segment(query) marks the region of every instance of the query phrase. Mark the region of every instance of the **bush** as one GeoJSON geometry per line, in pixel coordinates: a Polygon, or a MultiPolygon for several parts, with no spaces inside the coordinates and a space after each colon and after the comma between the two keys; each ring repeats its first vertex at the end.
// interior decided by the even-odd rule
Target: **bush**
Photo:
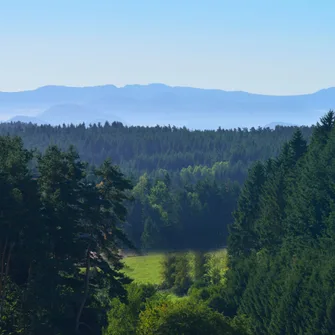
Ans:
{"type": "Polygon", "coordinates": [[[207,261],[205,253],[204,253],[200,251],[196,251],[194,257],[194,278],[196,283],[200,283],[204,282],[206,271],[206,263],[207,261]]]}
{"type": "Polygon", "coordinates": [[[188,257],[186,254],[182,254],[177,257],[176,261],[175,274],[175,280],[173,288],[173,291],[178,295],[185,295],[192,284],[192,281],[190,275],[190,266],[188,257]]]}
{"type": "Polygon", "coordinates": [[[207,283],[215,285],[220,284],[224,284],[226,280],[226,273],[228,269],[227,264],[227,253],[225,250],[221,250],[223,251],[212,253],[210,253],[206,255],[205,271],[205,278],[207,283]]]}
{"type": "Polygon", "coordinates": [[[229,335],[238,334],[229,323],[229,320],[224,317],[223,315],[212,310],[204,304],[198,303],[194,303],[188,300],[180,300],[178,301],[167,301],[159,305],[147,306],[146,310],[141,313],[136,334],[141,335],[169,335],[173,334],[196,335],[209,335],[229,335]]]}
{"type": "Polygon", "coordinates": [[[173,253],[169,253],[165,255],[163,262],[163,269],[162,273],[163,281],[162,288],[165,289],[169,289],[173,287],[174,285],[175,280],[176,264],[177,255],[173,253]]]}
{"type": "Polygon", "coordinates": [[[190,269],[189,258],[187,254],[179,253],[181,254],[175,254],[171,253],[166,255],[163,264],[163,282],[162,289],[172,289],[175,294],[179,295],[185,295],[192,284],[192,280],[190,274],[190,269]]]}
{"type": "Polygon", "coordinates": [[[112,308],[108,314],[108,326],[103,332],[104,335],[122,335],[135,334],[140,312],[145,309],[145,305],[148,300],[153,298],[157,294],[157,289],[152,285],[148,285],[132,283],[128,286],[127,291],[128,295],[128,299],[127,303],[121,302],[118,298],[112,299],[112,308]]]}

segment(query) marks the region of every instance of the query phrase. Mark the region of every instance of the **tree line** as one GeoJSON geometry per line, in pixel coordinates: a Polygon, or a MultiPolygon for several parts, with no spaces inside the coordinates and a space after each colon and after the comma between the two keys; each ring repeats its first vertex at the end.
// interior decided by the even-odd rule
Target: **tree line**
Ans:
{"type": "MultiPolygon", "coordinates": [[[[194,183],[185,182],[175,186],[171,185],[171,180],[167,171],[161,171],[161,175],[155,179],[151,179],[144,173],[132,190],[133,201],[127,205],[128,211],[126,232],[138,249],[146,251],[165,251],[194,249],[209,250],[226,246],[228,231],[228,227],[232,222],[232,212],[235,208],[239,192],[239,185],[228,180],[220,183],[207,177],[194,183]]],[[[195,176],[190,174],[191,178],[195,176]]]]}
{"type": "MultiPolygon", "coordinates": [[[[240,186],[246,178],[249,166],[257,159],[263,160],[278,155],[281,145],[292,136],[296,128],[292,127],[278,127],[274,130],[267,128],[236,129],[226,130],[220,128],[215,131],[191,131],[185,128],[167,127],[126,127],[117,122],[106,124],[52,127],[44,125],[40,126],[20,123],[0,124],[0,135],[20,136],[26,149],[45,152],[49,145],[55,145],[62,150],[67,150],[69,145],[74,145],[80,156],[87,164],[85,177],[88,182],[96,183],[95,166],[102,163],[106,158],[110,158],[132,182],[134,189],[131,193],[134,201],[125,203],[128,211],[125,230],[137,248],[146,251],[155,250],[210,249],[223,247],[227,245],[228,227],[233,221],[232,213],[235,209],[240,186]]],[[[301,127],[301,131],[308,140],[313,128],[301,127]]],[[[37,173],[33,165],[33,173],[37,173]]]]}
{"type": "MultiPolygon", "coordinates": [[[[16,122],[18,123],[0,123],[0,135],[21,136],[27,149],[37,149],[43,153],[49,145],[56,145],[63,150],[67,150],[70,145],[74,146],[83,160],[93,166],[98,166],[107,158],[111,158],[114,164],[118,165],[127,176],[133,175],[137,178],[146,172],[151,173],[160,169],[166,170],[170,173],[179,172],[184,168],[196,166],[206,166],[211,167],[218,162],[228,162],[229,166],[226,170],[226,177],[239,182],[243,182],[247,174],[248,167],[256,160],[265,160],[278,154],[284,142],[290,139],[296,127],[277,127],[274,131],[268,128],[234,129],[223,129],[200,131],[168,126],[145,127],[139,126],[125,126],[119,122],[101,124],[70,126],[65,125],[56,127],[45,125],[40,126],[16,122]]],[[[301,127],[301,131],[307,140],[311,136],[312,127],[301,127]]]]}

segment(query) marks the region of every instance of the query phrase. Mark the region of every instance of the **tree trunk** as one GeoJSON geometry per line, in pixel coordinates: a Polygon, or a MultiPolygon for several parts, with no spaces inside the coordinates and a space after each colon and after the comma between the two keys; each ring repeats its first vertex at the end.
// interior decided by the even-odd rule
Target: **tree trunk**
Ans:
{"type": "Polygon", "coordinates": [[[14,241],[10,246],[7,257],[6,266],[2,290],[0,297],[0,312],[1,314],[2,310],[3,303],[6,297],[6,286],[9,273],[10,262],[13,248],[14,248],[15,244],[15,242],[14,241]]]}
{"type": "Polygon", "coordinates": [[[8,237],[6,237],[6,238],[3,250],[1,257],[0,283],[0,316],[2,315],[3,303],[3,292],[5,288],[4,285],[5,264],[5,259],[7,247],[8,241],[8,237]]]}
{"type": "Polygon", "coordinates": [[[3,277],[5,269],[5,258],[6,252],[8,241],[8,237],[6,237],[6,238],[2,254],[1,255],[1,262],[0,279],[0,297],[1,295],[3,284],[3,277]]]}
{"type": "Polygon", "coordinates": [[[5,277],[5,281],[6,279],[9,274],[9,270],[11,258],[12,252],[15,245],[15,242],[11,243],[7,258],[6,266],[5,277]]]}
{"type": "Polygon", "coordinates": [[[90,246],[87,251],[86,260],[86,269],[85,276],[84,291],[84,295],[79,309],[76,318],[75,333],[78,334],[79,334],[80,319],[88,296],[89,289],[90,269],[90,246]]]}

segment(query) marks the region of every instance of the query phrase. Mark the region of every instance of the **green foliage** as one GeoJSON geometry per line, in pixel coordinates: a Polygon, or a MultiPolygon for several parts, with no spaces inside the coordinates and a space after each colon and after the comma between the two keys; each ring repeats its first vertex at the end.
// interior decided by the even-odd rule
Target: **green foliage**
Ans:
{"type": "Polygon", "coordinates": [[[162,272],[163,282],[162,287],[165,288],[170,289],[174,286],[176,274],[176,270],[177,256],[175,253],[169,253],[167,254],[166,254],[162,262],[162,272]]]}
{"type": "Polygon", "coordinates": [[[335,333],[333,279],[335,273],[333,263],[335,224],[335,139],[334,112],[329,112],[315,127],[237,130],[197,131],[167,127],[124,127],[119,125],[54,127],[17,124],[0,124],[0,134],[21,135],[23,140],[8,136],[0,138],[0,334],[61,335],[80,333],[100,334],[103,326],[106,334],[209,334],[330,334],[335,333]],[[193,257],[185,253],[170,254],[165,260],[163,276],[165,287],[180,295],[190,294],[182,299],[157,293],[155,287],[130,284],[125,273],[140,281],[160,282],[159,267],[156,262],[155,276],[139,272],[129,259],[124,261],[128,266],[124,271],[119,250],[133,247],[126,233],[138,248],[150,250],[199,250],[193,257]],[[225,247],[229,228],[229,255],[210,253],[206,255],[201,251],[225,247]],[[133,190],[119,168],[104,160],[110,155],[133,180],[135,185],[133,190]],[[75,145],[88,164],[82,162],[74,148],[64,151],[70,143],[75,145]],[[38,156],[26,149],[36,147],[42,151],[38,156]],[[239,184],[245,182],[238,201],[239,184]],[[309,145],[303,138],[308,139],[313,131],[309,145]]]}
{"type": "MultiPolygon", "coordinates": [[[[220,181],[228,178],[232,180],[242,182],[246,176],[248,167],[254,162],[259,160],[263,161],[278,154],[283,144],[292,137],[296,127],[278,127],[274,130],[262,128],[240,129],[222,129],[202,131],[192,131],[187,129],[167,126],[145,127],[134,126],[130,127],[124,126],[117,121],[111,124],[86,126],[84,125],[73,126],[75,125],[53,127],[45,125],[41,126],[19,123],[8,123],[0,125],[0,135],[21,136],[27,148],[36,148],[43,153],[49,145],[56,145],[63,150],[67,149],[71,144],[75,146],[83,160],[94,166],[102,164],[107,158],[112,157],[114,162],[128,175],[132,174],[137,177],[148,171],[154,179],[163,176],[162,170],[168,171],[170,175],[172,184],[191,183],[206,179],[220,181]],[[171,173],[180,171],[185,169],[181,176],[174,177],[171,173]]],[[[312,128],[300,127],[304,137],[309,138],[312,132],[312,128]]]]}
{"type": "Polygon", "coordinates": [[[199,334],[216,334],[220,335],[229,334],[237,334],[226,319],[220,314],[212,310],[203,304],[196,304],[186,300],[182,300],[175,302],[168,302],[158,305],[148,306],[140,315],[140,322],[137,330],[137,334],[142,335],[148,335],[153,334],[158,335],[183,334],[188,335],[199,334]]]}
{"type": "MultiPolygon", "coordinates": [[[[168,187],[162,180],[150,181],[145,174],[135,186],[133,194],[135,200],[129,211],[127,231],[138,247],[148,251],[176,250],[215,249],[224,247],[227,239],[228,231],[228,225],[232,223],[232,212],[235,207],[239,191],[239,185],[228,181],[218,185],[217,183],[206,180],[191,186],[181,185],[177,188],[168,187]]],[[[165,182],[169,183],[166,179],[168,175],[164,174],[165,182]]]]}
{"type": "Polygon", "coordinates": [[[182,295],[186,294],[192,283],[192,281],[190,273],[190,268],[189,255],[185,254],[178,254],[176,260],[175,268],[174,283],[172,288],[174,292],[178,295],[182,295]]]}
{"type": "Polygon", "coordinates": [[[162,287],[168,289],[172,289],[172,291],[178,295],[182,295],[186,294],[192,283],[190,272],[190,262],[189,255],[184,253],[170,253],[165,256],[163,263],[163,282],[162,287]]]}
{"type": "Polygon", "coordinates": [[[200,251],[196,251],[194,255],[194,278],[195,282],[203,282],[205,278],[206,272],[206,256],[204,252],[200,251]]]}
{"type": "Polygon", "coordinates": [[[111,298],[126,295],[123,285],[130,282],[121,272],[122,266],[118,249],[129,242],[121,228],[127,213],[123,203],[130,198],[126,195],[131,185],[118,170],[107,161],[94,171],[96,178],[102,182],[98,185],[86,181],[86,164],[80,161],[78,154],[71,148],[65,152],[54,146],[47,149],[43,155],[37,155],[34,163],[32,153],[24,149],[21,139],[0,136],[0,183],[1,187],[0,202],[0,256],[0,328],[4,334],[62,334],[84,333],[88,329],[97,334],[101,333],[101,326],[107,323],[106,312],[111,298]],[[32,165],[36,165],[36,170],[30,171],[32,165]],[[33,172],[37,178],[32,178],[33,172]]]}
{"type": "MultiPolygon", "coordinates": [[[[223,248],[227,245],[228,228],[233,222],[232,212],[236,209],[236,204],[239,191],[238,183],[242,183],[246,177],[248,168],[256,161],[279,155],[282,144],[289,139],[297,128],[291,127],[279,127],[273,131],[269,129],[243,129],[208,131],[193,131],[171,127],[125,127],[117,123],[85,127],[84,125],[59,127],[27,125],[20,123],[0,124],[0,134],[21,135],[26,148],[36,148],[44,153],[50,144],[55,144],[62,149],[66,149],[70,144],[75,146],[83,159],[88,162],[85,179],[95,184],[97,177],[93,167],[103,163],[106,158],[112,157],[114,163],[118,164],[124,173],[132,177],[135,187],[132,193],[135,202],[127,202],[128,215],[125,229],[129,237],[136,247],[150,251],[191,249],[204,250],[223,248]]],[[[309,138],[313,129],[302,127],[300,133],[309,138]]],[[[239,238],[252,238],[247,235],[239,238]]]]}
{"type": "Polygon", "coordinates": [[[123,302],[118,298],[113,298],[111,305],[111,309],[108,313],[108,325],[104,331],[103,330],[103,335],[122,335],[135,334],[136,332],[140,312],[144,310],[147,301],[153,298],[157,291],[154,285],[147,285],[132,283],[127,288],[127,301],[123,302]]]}
{"type": "Polygon", "coordinates": [[[248,178],[245,183],[238,201],[238,206],[237,210],[234,214],[235,220],[233,225],[231,228],[231,233],[229,237],[230,253],[231,257],[237,257],[249,255],[253,250],[257,249],[257,238],[255,235],[255,223],[258,219],[260,214],[260,202],[259,200],[262,193],[262,189],[265,181],[265,173],[263,164],[257,162],[250,170],[248,178]]]}
{"type": "Polygon", "coordinates": [[[334,190],[335,152],[335,131],[334,112],[329,112],[316,126],[308,147],[299,131],[295,132],[291,140],[286,143],[278,157],[264,164],[259,164],[251,171],[242,191],[231,232],[228,248],[230,269],[227,274],[227,286],[221,302],[216,309],[221,309],[225,315],[248,315],[250,329],[253,334],[333,334],[335,330],[335,309],[333,287],[334,269],[334,226],[335,208],[334,204],[335,194],[334,190]]]}
{"type": "Polygon", "coordinates": [[[211,252],[207,253],[205,256],[206,261],[205,266],[205,281],[209,284],[215,285],[220,284],[224,284],[225,282],[226,273],[228,269],[227,264],[228,266],[228,256],[226,250],[217,250],[219,251],[211,252]]]}

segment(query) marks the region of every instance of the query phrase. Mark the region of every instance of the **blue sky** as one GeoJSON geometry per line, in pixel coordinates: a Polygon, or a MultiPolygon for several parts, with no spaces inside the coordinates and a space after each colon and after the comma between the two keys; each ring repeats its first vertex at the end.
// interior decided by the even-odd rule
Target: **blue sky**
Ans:
{"type": "Polygon", "coordinates": [[[236,90],[278,95],[308,93],[335,85],[335,26],[334,21],[335,1],[331,0],[230,0],[96,0],[0,0],[0,91],[14,91],[34,88],[50,84],[76,86],[111,84],[119,86],[130,84],[164,83],[169,85],[236,90]]]}

